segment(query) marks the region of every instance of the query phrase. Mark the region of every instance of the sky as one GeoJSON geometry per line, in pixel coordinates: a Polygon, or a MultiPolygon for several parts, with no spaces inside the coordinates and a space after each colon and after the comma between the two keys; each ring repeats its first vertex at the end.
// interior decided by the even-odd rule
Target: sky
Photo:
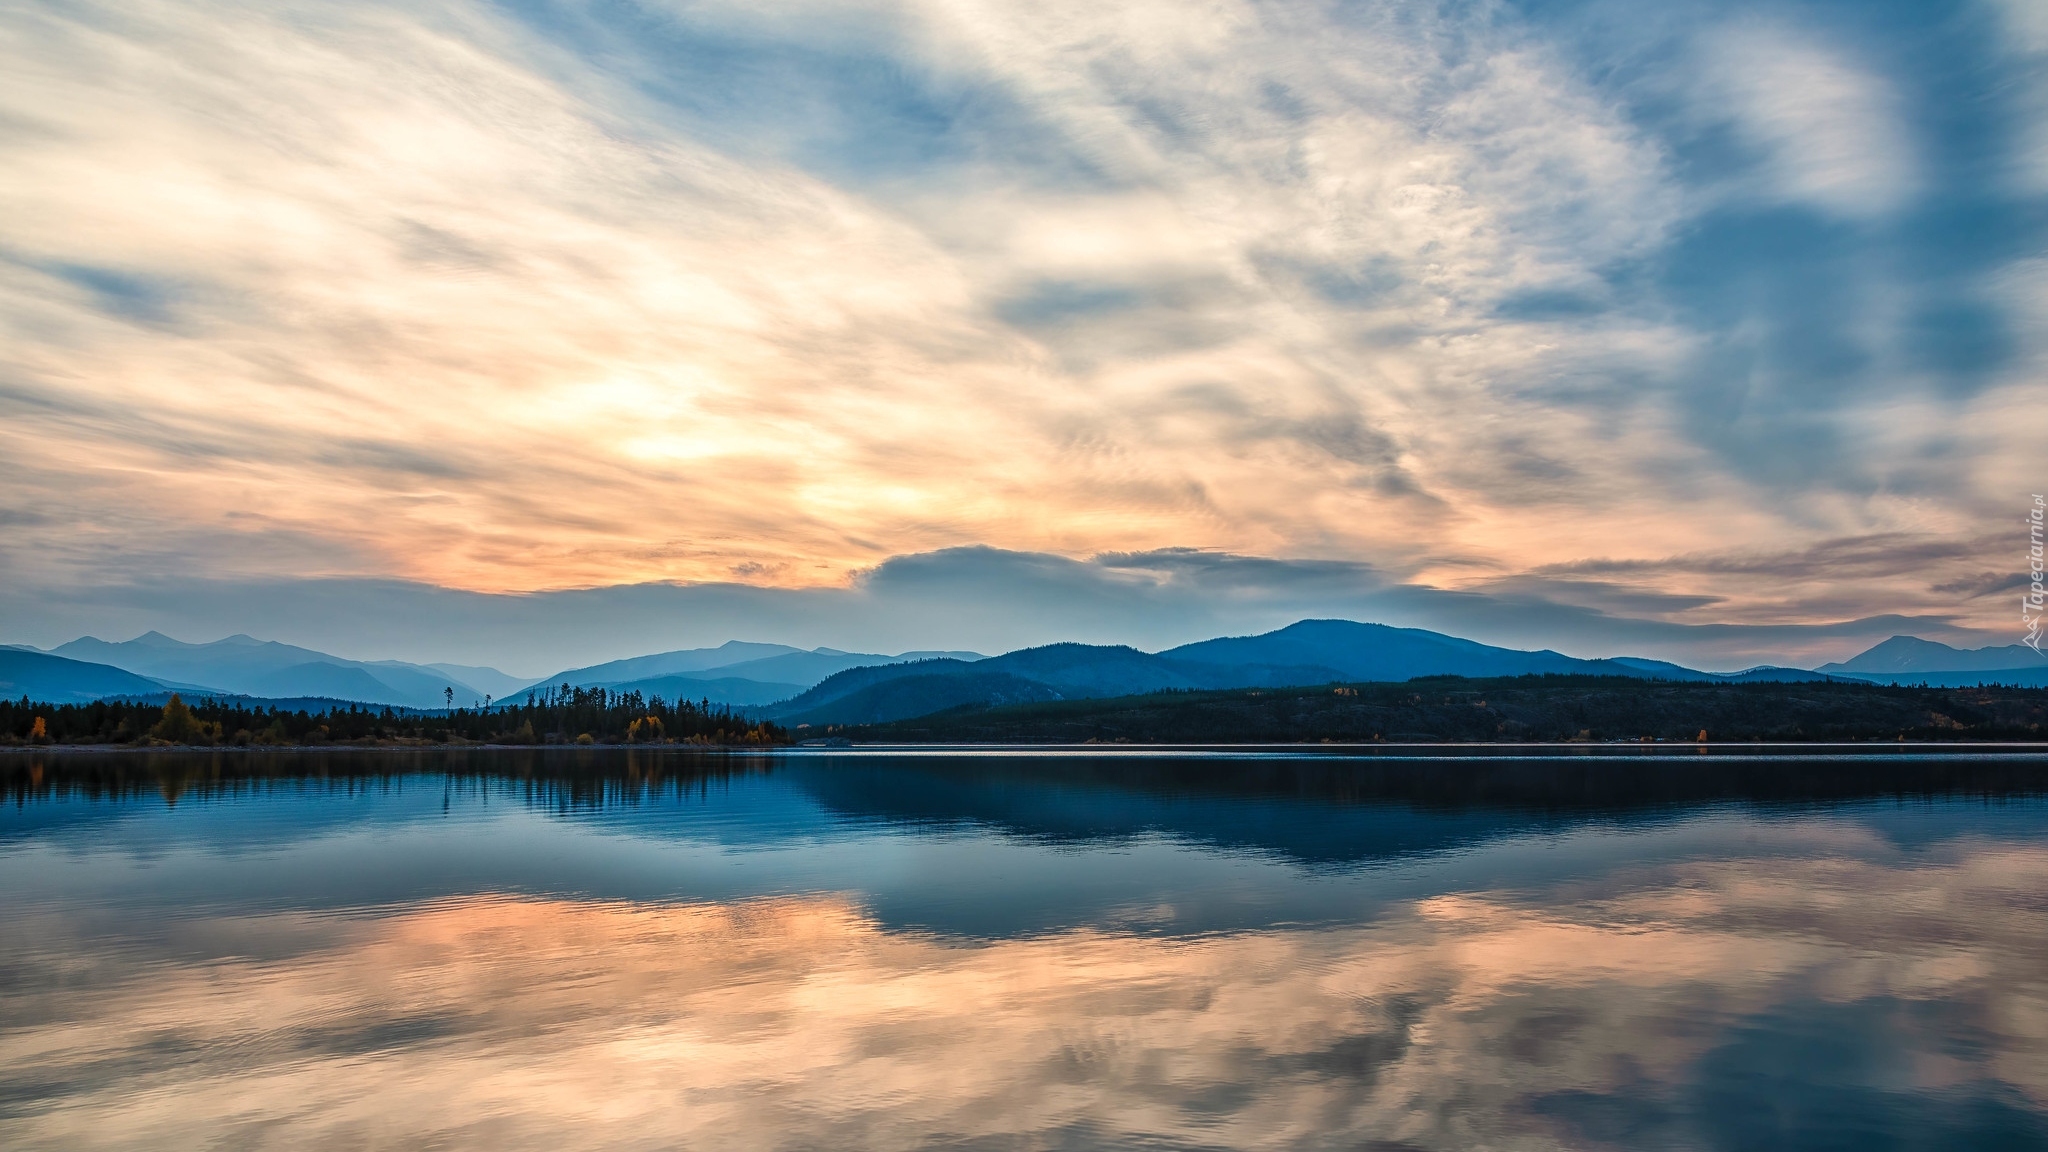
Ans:
{"type": "Polygon", "coordinates": [[[2037,0],[1483,3],[471,0],[15,3],[0,10],[0,643],[249,632],[354,656],[492,662],[520,671],[734,638],[888,651],[1088,640],[1155,647],[1322,614],[1371,619],[1581,655],[1645,654],[1716,667],[1838,659],[1898,631],[1968,646],[2019,641],[2027,513],[2048,472],[2048,7],[2037,0]]]}

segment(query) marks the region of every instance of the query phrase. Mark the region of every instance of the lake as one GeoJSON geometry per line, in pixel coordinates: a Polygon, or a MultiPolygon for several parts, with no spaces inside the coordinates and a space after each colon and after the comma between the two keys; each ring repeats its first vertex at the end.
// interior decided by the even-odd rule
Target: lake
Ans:
{"type": "Polygon", "coordinates": [[[1372,1149],[2048,1149],[2048,757],[2007,751],[1739,755],[1170,753],[812,752],[749,755],[604,750],[0,755],[0,1145],[7,1148],[1372,1149]]]}

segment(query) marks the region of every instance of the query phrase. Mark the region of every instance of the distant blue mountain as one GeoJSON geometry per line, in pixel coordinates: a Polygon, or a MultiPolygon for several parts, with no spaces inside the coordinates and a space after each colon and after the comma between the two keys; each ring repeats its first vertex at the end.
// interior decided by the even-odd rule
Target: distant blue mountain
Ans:
{"type": "Polygon", "coordinates": [[[1590,662],[1597,664],[1619,665],[1634,669],[1653,678],[1686,681],[1757,682],[1799,682],[1857,678],[1843,675],[1831,676],[1817,671],[1766,665],[1731,673],[1711,673],[1694,670],[1669,662],[1640,658],[1620,657],[1590,662]]]}
{"type": "Polygon", "coordinates": [[[450,687],[463,707],[484,697],[518,698],[521,688],[565,684],[732,706],[769,718],[808,724],[882,722],[953,708],[1041,700],[1097,698],[1163,691],[1312,685],[1333,682],[1399,681],[1434,675],[1481,677],[1558,673],[1730,682],[1850,679],[1945,685],[1988,683],[2048,685],[2048,662],[2020,645],[1964,651],[1912,637],[1894,637],[1854,658],[1813,671],[1767,666],[1722,675],[1643,658],[1579,659],[1548,650],[1512,650],[1424,630],[1338,620],[1306,620],[1262,635],[1211,639],[1148,654],[1130,647],[1060,643],[985,658],[976,653],[908,652],[894,656],[736,641],[716,647],[661,653],[575,669],[529,684],[489,668],[348,660],[303,648],[236,635],[210,644],[187,644],[153,632],[119,644],[84,637],[50,652],[0,647],[0,691],[59,702],[108,696],[155,697],[173,690],[259,700],[340,701],[428,710],[440,708],[450,687]]]}
{"type": "MultiPolygon", "coordinates": [[[[465,684],[472,690],[479,690],[494,697],[505,697],[529,685],[531,681],[526,678],[512,676],[491,667],[441,663],[434,663],[416,666],[447,678],[453,683],[465,684]]],[[[373,667],[387,667],[400,662],[378,661],[369,663],[373,667]]]]}
{"type": "Polygon", "coordinates": [[[719,666],[707,670],[697,675],[747,679],[766,683],[795,684],[799,691],[831,675],[853,668],[899,662],[899,658],[877,654],[851,653],[822,649],[808,652],[800,651],[719,666]]]}
{"type": "Polygon", "coordinates": [[[1632,659],[1584,660],[1554,652],[1505,649],[1423,630],[1337,620],[1306,620],[1264,635],[1202,641],[1150,654],[1127,647],[1059,644],[1021,650],[971,663],[942,659],[858,668],[832,675],[796,697],[760,710],[768,718],[813,725],[886,722],[953,708],[1040,700],[1100,698],[1162,691],[1311,685],[1333,682],[1399,681],[1437,675],[1484,677],[1553,673],[1695,680],[1818,680],[1826,677],[1804,670],[1767,667],[1724,676],[1657,661],[1632,659]]]}
{"type": "MultiPolygon", "coordinates": [[[[1306,620],[1268,634],[1204,641],[1166,650],[1161,657],[1241,667],[1320,668],[1336,673],[1326,679],[1353,681],[1400,681],[1433,674],[1484,677],[1555,673],[1625,675],[1689,681],[1797,680],[1824,679],[1820,674],[1803,670],[1766,666],[1730,674],[1707,673],[1668,662],[1638,658],[1578,659],[1549,650],[1527,651],[1501,648],[1430,631],[1340,620],[1306,620]]],[[[1296,684],[1320,682],[1291,679],[1284,682],[1296,684]]]]}
{"type": "Polygon", "coordinates": [[[718,647],[665,652],[564,671],[535,682],[532,687],[559,685],[659,694],[668,699],[709,697],[714,703],[759,704],[791,697],[828,677],[852,669],[934,658],[973,661],[983,659],[977,652],[913,652],[895,656],[820,648],[805,650],[784,645],[733,641],[718,647]],[[717,687],[727,681],[754,683],[755,688],[736,684],[717,687]]]}
{"type": "Polygon", "coordinates": [[[1397,681],[1432,675],[1501,676],[1551,672],[1586,672],[1592,663],[1547,650],[1531,652],[1500,648],[1424,630],[1338,620],[1305,620],[1265,635],[1216,639],[1185,645],[1159,653],[1163,658],[1218,666],[1251,667],[1263,666],[1310,667],[1330,670],[1326,680],[1397,681]]]}
{"type": "Polygon", "coordinates": [[[445,690],[454,688],[456,705],[467,706],[481,701],[488,692],[440,669],[396,661],[361,662],[287,644],[237,635],[207,644],[185,643],[153,631],[129,641],[113,643],[86,636],[52,650],[59,656],[111,665],[169,685],[209,693],[270,698],[327,698],[428,709],[445,706],[445,690]]]}
{"type": "Polygon", "coordinates": [[[373,711],[389,710],[400,715],[444,714],[445,707],[415,708],[399,705],[377,704],[357,700],[328,697],[270,697],[215,693],[201,695],[188,691],[175,693],[163,689],[150,693],[119,693],[106,698],[144,704],[163,705],[174,694],[189,702],[208,700],[258,711],[274,709],[290,712],[302,711],[315,714],[357,708],[373,711]]]}
{"type": "Polygon", "coordinates": [[[60,703],[83,703],[112,696],[148,694],[166,691],[166,686],[158,681],[109,665],[86,662],[24,648],[0,647],[0,697],[15,699],[25,696],[37,702],[60,703]]]}
{"type": "Polygon", "coordinates": [[[645,698],[659,697],[668,701],[707,701],[711,704],[750,708],[772,704],[801,693],[805,686],[798,684],[765,682],[737,677],[711,677],[679,675],[653,677],[601,686],[614,693],[638,692],[645,698]]]}
{"type": "Polygon", "coordinates": [[[1616,657],[1606,662],[1634,669],[1655,678],[1685,681],[1697,681],[1721,678],[1715,674],[1698,671],[1667,661],[1630,657],[1616,657]]]}
{"type": "Polygon", "coordinates": [[[569,685],[583,687],[606,686],[657,677],[704,671],[723,666],[790,654],[802,654],[805,650],[786,645],[737,641],[730,641],[718,647],[680,650],[610,661],[596,665],[566,670],[533,682],[533,686],[569,685]]]}
{"type": "Polygon", "coordinates": [[[1916,637],[1900,635],[1888,639],[1846,661],[1822,665],[1817,672],[1890,682],[1927,683],[1938,686],[1963,686],[1986,682],[2010,684],[2048,684],[2048,658],[2021,644],[1964,650],[1916,637]]]}
{"type": "Polygon", "coordinates": [[[239,635],[206,644],[191,644],[151,631],[124,643],[83,636],[46,653],[30,648],[0,648],[83,666],[99,665],[130,674],[130,678],[105,680],[106,691],[92,690],[90,677],[27,678],[21,681],[27,694],[56,702],[116,695],[141,698],[170,691],[254,701],[333,701],[426,710],[443,708],[450,687],[458,706],[475,706],[488,695],[503,700],[520,697],[523,689],[565,684],[751,708],[790,698],[825,677],[849,669],[931,656],[978,661],[979,653],[915,653],[893,656],[736,641],[717,647],[655,654],[567,671],[537,682],[511,677],[495,669],[446,664],[420,665],[397,661],[355,661],[291,645],[239,635]],[[48,684],[47,697],[26,687],[48,684]]]}
{"type": "Polygon", "coordinates": [[[761,711],[760,715],[813,726],[876,723],[967,707],[984,707],[1086,697],[1092,694],[1062,689],[1010,673],[981,671],[965,666],[958,669],[936,668],[890,677],[826,698],[813,698],[810,693],[761,711]]]}
{"type": "Polygon", "coordinates": [[[1776,666],[1760,666],[1738,672],[1725,674],[1713,674],[1709,678],[1729,682],[1807,682],[1814,681],[1870,679],[1866,676],[1849,676],[1838,674],[1829,674],[1816,671],[1776,666]]]}

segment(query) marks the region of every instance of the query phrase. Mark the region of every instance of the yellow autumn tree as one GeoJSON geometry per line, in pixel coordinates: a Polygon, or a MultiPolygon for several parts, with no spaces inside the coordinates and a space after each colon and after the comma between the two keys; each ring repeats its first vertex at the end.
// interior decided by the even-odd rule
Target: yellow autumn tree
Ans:
{"type": "Polygon", "coordinates": [[[191,744],[200,742],[207,733],[207,727],[196,718],[178,695],[174,693],[166,703],[161,720],[152,728],[151,735],[158,739],[180,744],[191,744]]]}

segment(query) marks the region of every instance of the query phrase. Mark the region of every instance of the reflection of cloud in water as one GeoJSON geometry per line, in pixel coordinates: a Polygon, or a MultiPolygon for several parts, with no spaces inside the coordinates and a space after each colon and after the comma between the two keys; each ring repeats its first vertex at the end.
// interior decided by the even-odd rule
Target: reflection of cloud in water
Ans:
{"type": "Polygon", "coordinates": [[[851,904],[830,896],[671,907],[508,898],[465,899],[357,916],[272,915],[177,922],[151,936],[115,935],[49,909],[19,916],[0,949],[10,988],[0,1040],[0,1141],[13,1148],[190,1146],[685,1147],[1124,1146],[1542,1148],[1601,1146],[1770,1147],[1888,1133],[1912,1146],[2048,1138],[2039,1110],[2048,1106],[2048,850],[1985,845],[1907,870],[1838,860],[1692,863],[1527,902],[1493,893],[1434,897],[1367,927],[1162,938],[1079,931],[971,945],[882,930],[851,904]]]}

